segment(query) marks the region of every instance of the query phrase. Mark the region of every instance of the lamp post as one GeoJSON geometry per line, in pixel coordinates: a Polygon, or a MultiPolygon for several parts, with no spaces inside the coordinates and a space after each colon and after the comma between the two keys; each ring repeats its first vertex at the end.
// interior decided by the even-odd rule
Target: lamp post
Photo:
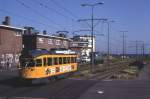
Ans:
{"type": "Polygon", "coordinates": [[[93,47],[94,39],[93,41],[94,37],[94,32],[93,34],[94,28],[94,7],[105,3],[102,2],[98,2],[100,3],[90,4],[82,4],[81,6],[85,7],[86,6],[92,7],[91,8],[92,13],[91,11],[92,15],[91,16],[91,38],[92,42],[91,46],[92,44],[91,53],[91,69],[90,69],[92,73],[93,71],[93,69],[92,69],[94,65],[94,57],[93,53],[94,51],[93,47]]]}

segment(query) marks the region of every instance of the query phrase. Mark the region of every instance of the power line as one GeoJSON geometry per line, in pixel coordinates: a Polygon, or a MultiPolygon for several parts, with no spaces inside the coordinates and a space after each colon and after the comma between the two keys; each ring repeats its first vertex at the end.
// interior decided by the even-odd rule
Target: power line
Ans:
{"type": "Polygon", "coordinates": [[[59,26],[62,27],[60,24],[58,24],[52,20],[48,17],[45,16],[36,10],[32,8],[23,2],[19,0],[16,0],[18,3],[28,9],[34,13],[47,20],[53,23],[54,24],[59,26]]]}
{"type": "MultiPolygon", "coordinates": [[[[50,0],[52,3],[56,5],[62,9],[73,17],[73,18],[78,19],[78,17],[69,10],[68,9],[64,7],[59,3],[54,0],[50,0]]],[[[49,1],[49,0],[48,0],[48,1],[49,1]]]]}
{"type": "MultiPolygon", "coordinates": [[[[71,16],[73,18],[69,18],[73,20],[71,21],[74,21],[74,19],[78,19],[78,16],[71,11],[65,7],[59,2],[58,2],[55,0],[47,0],[49,1],[57,6],[63,10],[71,16]]],[[[90,27],[89,23],[86,21],[84,22],[90,27]]]]}
{"type": "Polygon", "coordinates": [[[47,27],[51,27],[57,29],[59,29],[55,27],[51,25],[50,25],[40,22],[37,21],[33,19],[27,17],[21,16],[21,15],[10,12],[3,9],[0,9],[1,12],[13,15],[17,17],[21,18],[30,22],[34,22],[40,25],[43,25],[47,27]]]}
{"type": "MultiPolygon", "coordinates": [[[[53,8],[48,6],[43,3],[40,2],[36,0],[35,2],[35,0],[31,2],[33,2],[36,3],[42,7],[46,8],[46,9],[50,10],[59,15],[69,19],[69,17],[65,15],[53,8]]],[[[72,18],[72,20],[73,20],[73,19],[72,18]]]]}
{"type": "MultiPolygon", "coordinates": [[[[143,41],[140,41],[137,40],[133,41],[129,41],[135,43],[135,46],[129,46],[131,47],[135,47],[136,59],[137,62],[138,58],[139,55],[138,54],[138,49],[141,44],[143,41]]],[[[141,50],[141,49],[140,48],[140,50],[141,50]]]]}

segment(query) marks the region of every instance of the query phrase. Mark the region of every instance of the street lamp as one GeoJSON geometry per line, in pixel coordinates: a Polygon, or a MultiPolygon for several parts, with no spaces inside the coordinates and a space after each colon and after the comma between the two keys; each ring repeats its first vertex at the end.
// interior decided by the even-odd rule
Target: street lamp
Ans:
{"type": "Polygon", "coordinates": [[[92,25],[91,30],[91,37],[92,43],[91,56],[91,72],[93,72],[92,67],[93,69],[94,64],[94,60],[93,49],[93,45],[94,41],[93,43],[94,39],[93,41],[94,37],[94,32],[93,34],[94,26],[94,14],[93,10],[94,12],[94,7],[105,3],[101,2],[98,2],[100,3],[90,4],[82,4],[80,5],[84,7],[87,6],[91,7],[92,11],[91,19],[92,17],[91,22],[92,20],[91,25],[92,25]]]}

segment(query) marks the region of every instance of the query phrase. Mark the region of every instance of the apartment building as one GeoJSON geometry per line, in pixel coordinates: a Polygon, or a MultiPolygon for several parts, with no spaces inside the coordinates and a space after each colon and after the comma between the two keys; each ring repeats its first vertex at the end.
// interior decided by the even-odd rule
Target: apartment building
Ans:
{"type": "Polygon", "coordinates": [[[62,36],[52,36],[47,34],[45,30],[41,35],[39,32],[32,27],[28,27],[22,28],[11,26],[10,21],[10,17],[7,16],[0,26],[0,67],[10,67],[15,66],[19,64],[19,57],[23,49],[31,50],[40,49],[45,49],[49,50],[53,48],[61,48],[68,49],[69,47],[69,45],[70,39],[62,36]]]}
{"type": "Polygon", "coordinates": [[[17,64],[19,61],[20,52],[22,49],[22,34],[23,34],[25,29],[16,27],[10,26],[10,18],[8,17],[6,17],[5,20],[1,26],[0,24],[0,66],[3,67],[5,66],[10,67],[17,64]]]}
{"type": "Polygon", "coordinates": [[[28,35],[23,35],[23,48],[27,50],[43,49],[49,50],[55,48],[61,48],[68,49],[69,47],[69,45],[70,39],[62,37],[54,36],[47,35],[43,34],[32,34],[28,35]]]}
{"type": "MultiPolygon", "coordinates": [[[[72,42],[70,42],[70,48],[75,51],[77,52],[83,62],[84,61],[89,62],[90,60],[90,54],[92,50],[92,37],[88,35],[82,35],[84,36],[79,35],[78,36],[74,36],[72,39],[72,42]]],[[[95,37],[93,37],[93,52],[95,52],[95,37]]]]}

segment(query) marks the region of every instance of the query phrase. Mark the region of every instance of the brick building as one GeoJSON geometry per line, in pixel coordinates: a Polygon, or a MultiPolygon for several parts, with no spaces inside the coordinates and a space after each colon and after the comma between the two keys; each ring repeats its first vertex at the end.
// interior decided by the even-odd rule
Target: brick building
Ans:
{"type": "Polygon", "coordinates": [[[69,45],[70,39],[56,36],[53,36],[41,34],[30,34],[28,35],[23,35],[23,48],[28,50],[43,49],[49,50],[53,48],[63,48],[68,49],[69,47],[69,45]]]}
{"type": "Polygon", "coordinates": [[[49,50],[53,48],[64,48],[68,49],[69,47],[69,45],[70,39],[69,39],[65,37],[53,36],[47,35],[46,31],[43,32],[43,34],[39,34],[39,32],[34,30],[34,28],[32,27],[25,27],[24,29],[22,28],[14,27],[10,25],[10,17],[6,17],[5,19],[6,20],[1,23],[4,25],[0,25],[0,67],[10,67],[18,65],[19,61],[19,57],[21,53],[22,49],[34,50],[37,49],[45,49],[49,50]]]}
{"type": "Polygon", "coordinates": [[[19,58],[20,52],[22,49],[22,35],[24,31],[24,29],[16,27],[9,26],[7,25],[0,25],[0,65],[4,67],[5,66],[7,66],[12,67],[10,66],[15,65],[19,62],[19,58]]]}

